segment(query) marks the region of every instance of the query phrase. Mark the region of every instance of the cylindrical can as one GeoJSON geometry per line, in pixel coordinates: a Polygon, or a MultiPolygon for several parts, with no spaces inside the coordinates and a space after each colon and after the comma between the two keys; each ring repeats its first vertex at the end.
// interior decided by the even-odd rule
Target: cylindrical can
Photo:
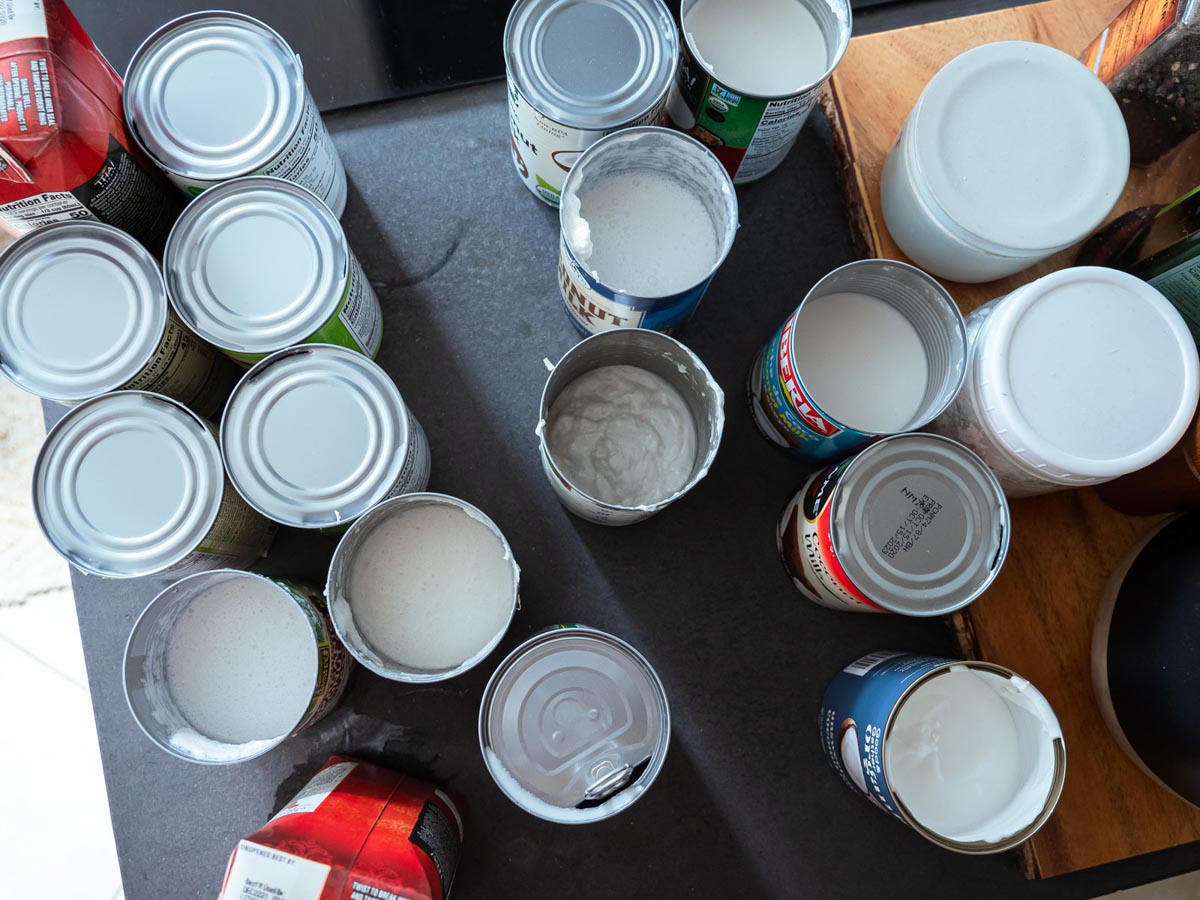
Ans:
{"type": "MultiPolygon", "coordinates": [[[[874,259],[853,262],[834,270],[816,283],[755,360],[748,379],[749,398],[755,424],[767,439],[809,462],[830,464],[871,443],[879,434],[858,430],[833,418],[805,384],[802,374],[804,363],[796,354],[797,333],[807,304],[839,294],[860,293],[891,306],[911,327],[924,350],[927,372],[925,390],[910,420],[895,432],[919,430],[945,410],[959,392],[965,376],[966,334],[963,319],[951,296],[934,279],[914,267],[890,260],[874,259]]],[[[875,390],[878,386],[864,385],[862,390],[875,390]]],[[[862,366],[872,365],[872,359],[863,359],[862,366]]],[[[895,377],[881,371],[880,378],[895,377]]]]}
{"type": "Polygon", "coordinates": [[[1119,106],[1099,78],[1072,56],[1039,42],[1003,41],[976,46],[949,61],[927,84],[886,158],[880,181],[882,210],[890,235],[911,260],[941,278],[970,283],[991,281],[1017,273],[1082,240],[1104,221],[1122,194],[1129,174],[1129,139],[1119,106]]]}
{"type": "MultiPolygon", "coordinates": [[[[756,2],[747,7],[718,0],[682,0],[681,19],[684,38],[680,66],[666,108],[671,125],[697,138],[712,150],[738,185],[766,176],[783,162],[812,110],[820,90],[844,55],[851,36],[851,9],[848,0],[775,0],[771,3],[756,2]],[[764,42],[785,40],[790,31],[788,22],[777,23],[779,8],[795,4],[801,8],[793,13],[808,17],[807,29],[813,32],[812,48],[801,45],[808,42],[796,34],[797,44],[786,51],[788,58],[808,57],[818,44],[825,53],[826,66],[806,83],[794,84],[781,93],[757,94],[752,85],[734,84],[712,65],[714,45],[728,40],[732,31],[751,29],[762,32],[750,37],[760,48],[764,42]],[[721,22],[722,17],[742,20],[738,22],[721,22]]],[[[733,58],[754,58],[754,49],[731,54],[733,58]]],[[[760,60],[753,64],[757,68],[765,64],[760,60]]]]}
{"type": "Polygon", "coordinates": [[[1100,267],[1073,267],[1047,275],[975,310],[967,319],[969,346],[965,386],[933,427],[968,446],[989,463],[1010,499],[1104,482],[1141,469],[1168,453],[1185,433],[1195,413],[1200,392],[1200,364],[1195,343],[1181,315],[1157,290],[1128,273],[1100,267]]]}
{"type": "Polygon", "coordinates": [[[1195,552],[1200,536],[1200,515],[1194,512],[1162,522],[1134,546],[1114,570],[1100,602],[1093,631],[1091,665],[1096,702],[1114,738],[1131,760],[1162,786],[1193,806],[1200,806],[1200,776],[1195,763],[1200,750],[1200,732],[1195,714],[1196,647],[1200,645],[1200,618],[1195,614],[1200,597],[1200,559],[1195,552]]]}
{"type": "Polygon", "coordinates": [[[890,612],[913,616],[942,616],[965,606],[981,595],[998,575],[1010,543],[1010,512],[1000,485],[985,463],[969,450],[949,439],[927,434],[905,434],[883,439],[850,459],[817,472],[787,505],[777,530],[778,546],[785,566],[797,588],[812,601],[831,608],[857,612],[890,612]]]}
{"type": "Polygon", "coordinates": [[[301,581],[271,578],[248,572],[217,570],[184,577],[157,595],[138,617],[124,650],[123,677],[126,699],[138,727],[158,747],[183,760],[204,764],[230,764],[257,758],[324,717],[340,700],[354,664],[331,631],[320,590],[301,581]],[[204,708],[204,700],[184,697],[176,678],[202,679],[204,670],[209,672],[204,692],[210,705],[213,693],[231,691],[222,698],[238,719],[254,713],[240,707],[239,700],[258,707],[271,706],[271,719],[283,714],[288,720],[274,734],[246,739],[203,732],[192,707],[204,708]],[[192,643],[177,650],[175,646],[182,625],[207,600],[215,605],[207,615],[224,619],[224,624],[193,625],[178,638],[192,643]],[[292,683],[270,667],[274,664],[305,675],[303,682],[292,683]],[[238,610],[236,600],[247,598],[250,591],[261,592],[238,610]],[[268,688],[288,692],[289,696],[263,695],[268,688]],[[177,653],[183,657],[177,667],[173,658],[177,653]]]}
{"type": "Polygon", "coordinates": [[[134,53],[126,73],[123,106],[129,129],[142,148],[187,195],[193,196],[226,180],[247,175],[275,176],[312,191],[340,217],[347,200],[347,179],[341,160],[304,81],[301,61],[279,34],[251,16],[229,11],[202,11],[175,18],[151,34],[134,53]]]}
{"type": "Polygon", "coordinates": [[[848,785],[940,847],[967,854],[990,854],[1013,848],[1036,833],[1052,814],[1064,786],[1066,765],[1065,745],[1057,718],[1044,696],[1027,680],[999,664],[881,651],[862,657],[834,676],[823,697],[818,723],[822,747],[831,766],[848,785]]]}
{"type": "Polygon", "coordinates": [[[458,498],[432,493],[412,493],[386,500],[360,517],[343,536],[332,559],[326,588],[331,618],[338,637],[361,664],[378,675],[396,681],[418,683],[442,681],[464,673],[485,659],[501,640],[519,606],[519,569],[506,538],[494,522],[476,507],[458,498]],[[428,565],[427,569],[406,568],[407,558],[394,568],[399,580],[410,579],[411,585],[395,584],[390,601],[395,618],[387,624],[399,629],[401,618],[430,633],[423,635],[428,644],[439,640],[434,628],[466,629],[481,621],[490,627],[460,659],[421,666],[390,651],[382,633],[371,632],[372,619],[363,613],[363,604],[378,601],[354,587],[359,569],[373,576],[387,569],[387,560],[397,558],[397,545],[405,541],[413,542],[413,555],[425,558],[415,565],[428,565]],[[504,600],[492,609],[479,609],[478,598],[487,594],[504,600]],[[424,514],[432,510],[447,513],[456,520],[452,525],[424,514]],[[463,592],[463,582],[447,583],[451,570],[470,580],[470,587],[463,592]],[[489,554],[500,557],[485,568],[482,558],[489,554]],[[387,531],[389,524],[398,529],[409,525],[407,532],[387,531]],[[493,590],[502,579],[508,580],[504,590],[493,590]],[[488,576],[499,574],[496,584],[487,583],[488,576]]]}
{"type": "Polygon", "coordinates": [[[274,521],[297,528],[314,529],[343,527],[385,498],[425,489],[432,466],[427,437],[387,373],[373,361],[346,347],[306,344],[276,352],[251,368],[233,390],[222,419],[221,452],[233,486],[252,507],[274,521]]]}
{"type": "Polygon", "coordinates": [[[237,179],[214,187],[188,205],[169,235],[163,263],[168,295],[179,317],[195,332],[242,364],[251,364],[280,349],[303,343],[327,343],[348,347],[374,358],[382,343],[382,315],[377,298],[336,217],[316,196],[303,188],[280,179],[260,176],[237,179]]]}
{"type": "Polygon", "coordinates": [[[537,431],[543,470],[560,502],[571,512],[589,521],[605,525],[627,525],[645,520],[686,494],[706,475],[714,460],[721,441],[725,420],[723,391],[705,365],[691,350],[667,335],[641,329],[622,329],[600,333],[582,341],[566,353],[550,373],[542,394],[537,431]],[[619,365],[633,366],[658,376],[679,392],[687,406],[696,429],[697,451],[690,476],[681,488],[668,497],[632,506],[604,502],[584,492],[566,475],[555,461],[547,440],[547,431],[552,422],[552,407],[565,388],[581,376],[599,368],[619,365]]]}
{"type": "Polygon", "coordinates": [[[559,625],[532,636],[509,654],[488,681],[480,708],[479,739],[487,769],[507,798],[534,816],[560,824],[581,824],[609,818],[629,807],[647,791],[664,764],[670,738],[670,714],[665,690],[651,664],[629,644],[604,632],[581,625],[559,625]]]}
{"type": "Polygon", "coordinates": [[[100,396],[74,407],[50,431],[34,464],[33,505],[40,528],[55,550],[80,571],[112,578],[181,575],[217,568],[246,568],[265,555],[277,528],[245,503],[226,479],[214,427],[177,402],[145,391],[124,391],[100,396]]]}
{"type": "Polygon", "coordinates": [[[1097,493],[1106,504],[1122,512],[1133,515],[1151,515],[1200,508],[1200,417],[1196,415],[1181,441],[1161,459],[1142,469],[1098,486],[1097,493]]]}
{"type": "Polygon", "coordinates": [[[659,122],[678,60],[678,38],[673,18],[662,0],[521,0],[511,9],[505,29],[504,42],[513,161],[520,177],[533,194],[551,206],[558,206],[566,175],[582,152],[607,134],[625,128],[659,122]],[[585,60],[603,60],[603,64],[580,64],[585,60]]]}
{"type": "Polygon", "coordinates": [[[179,400],[204,418],[216,418],[236,379],[236,367],[214,348],[191,333],[170,309],[161,273],[155,259],[128,234],[104,223],[80,221],[50,225],[16,240],[0,257],[0,372],[24,389],[43,398],[70,405],[116,390],[145,390],[179,400]]]}
{"type": "Polygon", "coordinates": [[[729,253],[739,224],[737,197],[729,177],[713,155],[695,140],[664,128],[648,126],[625,130],[594,143],[579,159],[566,179],[560,213],[559,287],[568,315],[581,333],[592,334],[611,329],[637,327],[670,333],[691,318],[716,272],[729,253]],[[699,227],[708,244],[692,243],[682,225],[699,227]],[[658,274],[648,274],[647,261],[661,266],[658,274]],[[597,257],[604,257],[606,272],[597,269],[597,257]],[[655,183],[668,192],[660,196],[655,193],[655,183]],[[601,209],[592,214],[589,198],[601,209]],[[706,215],[712,232],[699,220],[706,215]],[[645,188],[636,179],[651,180],[645,188]]]}

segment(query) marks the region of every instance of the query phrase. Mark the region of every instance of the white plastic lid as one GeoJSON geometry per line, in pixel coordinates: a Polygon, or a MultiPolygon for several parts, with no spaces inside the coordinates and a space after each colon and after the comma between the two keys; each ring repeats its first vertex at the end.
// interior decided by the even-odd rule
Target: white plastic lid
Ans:
{"type": "Polygon", "coordinates": [[[1129,137],[1119,107],[1103,83],[1079,61],[1052,47],[1028,42],[1010,41],[981,45],[951,60],[928,83],[912,115],[913,159],[928,189],[927,199],[968,235],[1008,250],[1049,251],[1067,247],[1091,233],[1108,215],[1124,188],[1129,170],[1129,137]]]}
{"type": "Polygon", "coordinates": [[[1182,317],[1157,290],[1128,273],[1097,267],[1078,267],[1055,272],[1001,299],[983,327],[975,375],[981,403],[994,435],[1025,464],[1064,477],[1111,479],[1151,464],[1174,446],[1191,422],[1200,389],[1200,362],[1195,344],[1182,317]]]}
{"type": "Polygon", "coordinates": [[[44,398],[74,403],[122,387],[140,374],[162,342],[167,320],[166,293],[156,260],[130,236],[114,227],[97,222],[65,222],[45,227],[18,240],[0,256],[0,371],[22,388],[44,398]]]}

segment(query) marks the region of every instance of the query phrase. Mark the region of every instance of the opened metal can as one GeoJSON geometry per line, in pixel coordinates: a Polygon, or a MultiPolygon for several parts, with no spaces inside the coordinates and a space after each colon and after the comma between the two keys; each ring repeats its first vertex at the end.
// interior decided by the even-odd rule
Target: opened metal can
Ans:
{"type": "Polygon", "coordinates": [[[479,720],[480,745],[490,774],[509,799],[534,816],[560,824],[581,824],[609,818],[629,807],[648,790],[664,764],[670,737],[670,715],[665,691],[651,664],[629,644],[602,631],[579,625],[561,625],[534,635],[514,650],[499,666],[485,689],[479,720]]]}
{"type": "Polygon", "coordinates": [[[279,34],[251,16],[229,11],[205,11],[182,16],[161,26],[136,49],[126,73],[123,107],[131,132],[142,148],[186,194],[193,196],[228,179],[249,175],[275,176],[310,190],[340,216],[347,200],[347,181],[343,165],[305,83],[301,61],[279,34]]]}

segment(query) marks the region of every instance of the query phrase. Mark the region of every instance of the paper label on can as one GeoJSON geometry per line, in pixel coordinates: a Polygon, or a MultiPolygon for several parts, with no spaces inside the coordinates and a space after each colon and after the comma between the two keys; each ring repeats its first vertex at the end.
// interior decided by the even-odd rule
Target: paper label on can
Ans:
{"type": "Polygon", "coordinates": [[[711,281],[711,277],[688,291],[662,298],[640,298],[615,292],[602,284],[579,264],[564,239],[560,238],[559,277],[560,295],[570,317],[579,330],[588,335],[617,328],[639,327],[669,334],[693,315],[711,281]]]}
{"type": "Polygon", "coordinates": [[[192,333],[178,318],[173,310],[169,310],[162,340],[142,372],[122,386],[123,390],[149,391],[176,399],[206,419],[218,416],[234,384],[235,369],[210,345],[192,333]]]}
{"type": "Polygon", "coordinates": [[[537,111],[526,99],[510,77],[507,82],[512,154],[515,168],[527,187],[547,204],[558,206],[567,174],[583,151],[607,135],[630,127],[657,124],[661,118],[666,100],[666,95],[644,114],[619,126],[605,130],[586,130],[563,125],[537,111]]]}
{"type": "Polygon", "coordinates": [[[328,865],[248,841],[243,839],[237,846],[227,874],[225,884],[220,895],[220,900],[320,900],[332,868],[328,865]]]}
{"type": "Polygon", "coordinates": [[[877,805],[903,821],[904,817],[890,790],[883,766],[887,724],[900,699],[911,686],[929,672],[954,661],[944,658],[901,653],[873,653],[851,664],[835,676],[824,694],[818,722],[822,748],[830,764],[846,784],[863,793],[877,805]]]}
{"type": "Polygon", "coordinates": [[[404,464],[394,486],[384,499],[388,499],[404,494],[424,491],[428,485],[431,472],[431,452],[425,432],[410,410],[406,410],[408,426],[408,447],[404,464]]]}
{"type": "Polygon", "coordinates": [[[295,730],[300,731],[314,724],[326,715],[339,701],[347,685],[353,664],[348,652],[336,638],[327,614],[325,600],[321,591],[304,583],[278,578],[275,582],[288,591],[308,620],[318,649],[318,673],[315,687],[306,712],[302,715],[295,730]]]}
{"type": "Polygon", "coordinates": [[[835,548],[832,523],[834,490],[853,460],[817,472],[787,506],[779,526],[778,541],[784,564],[797,588],[809,599],[823,606],[846,611],[863,612],[886,612],[883,608],[872,601],[855,586],[843,568],[835,548]]]}
{"type": "Polygon", "coordinates": [[[1162,293],[1180,313],[1196,341],[1200,344],[1200,254],[1149,278],[1148,282],[1162,293]]]}
{"type": "Polygon", "coordinates": [[[11,231],[19,236],[57,222],[92,219],[96,217],[69,191],[51,191],[37,194],[4,204],[0,204],[0,217],[11,231]]]}
{"type": "Polygon", "coordinates": [[[265,555],[279,527],[250,507],[226,479],[223,489],[222,499],[216,519],[194,554],[204,558],[205,565],[195,571],[226,567],[244,568],[265,555]]]}
{"type": "Polygon", "coordinates": [[[743,183],[762,177],[778,166],[791,148],[816,101],[819,86],[790,97],[767,99],[740,94],[710,76],[692,54],[685,40],[682,48],[680,64],[667,107],[668,116],[674,127],[691,135],[711,150],[724,166],[735,183],[743,183]]]}

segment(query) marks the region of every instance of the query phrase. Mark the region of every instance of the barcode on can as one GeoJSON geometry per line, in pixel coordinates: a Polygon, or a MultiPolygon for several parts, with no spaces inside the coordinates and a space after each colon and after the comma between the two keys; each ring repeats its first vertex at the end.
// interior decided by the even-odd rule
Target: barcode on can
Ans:
{"type": "Polygon", "coordinates": [[[879,651],[862,657],[844,668],[843,672],[858,676],[863,676],[880,664],[888,660],[905,654],[900,652],[888,651],[879,651]]]}

